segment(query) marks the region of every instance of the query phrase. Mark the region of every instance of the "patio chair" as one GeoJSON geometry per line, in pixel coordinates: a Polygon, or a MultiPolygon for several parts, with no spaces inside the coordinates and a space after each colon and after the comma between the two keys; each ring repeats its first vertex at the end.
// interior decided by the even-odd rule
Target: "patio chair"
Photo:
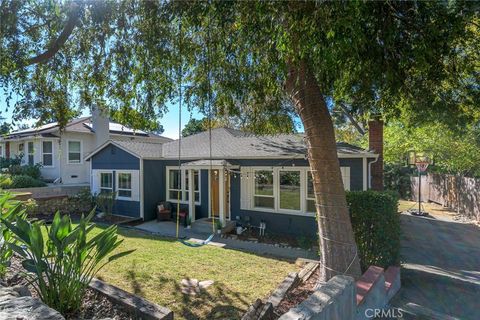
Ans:
{"type": "Polygon", "coordinates": [[[157,221],[164,221],[171,220],[172,212],[172,206],[170,202],[166,201],[161,201],[163,202],[159,202],[157,206],[157,221]]]}

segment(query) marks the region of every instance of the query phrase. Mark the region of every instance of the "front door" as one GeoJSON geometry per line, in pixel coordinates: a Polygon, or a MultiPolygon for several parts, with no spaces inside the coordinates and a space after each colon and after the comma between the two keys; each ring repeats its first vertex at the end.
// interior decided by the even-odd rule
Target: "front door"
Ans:
{"type": "Polygon", "coordinates": [[[220,216],[219,207],[220,209],[219,202],[219,170],[211,170],[210,173],[210,180],[211,200],[210,198],[211,203],[210,204],[211,212],[210,216],[218,217],[220,216]]]}

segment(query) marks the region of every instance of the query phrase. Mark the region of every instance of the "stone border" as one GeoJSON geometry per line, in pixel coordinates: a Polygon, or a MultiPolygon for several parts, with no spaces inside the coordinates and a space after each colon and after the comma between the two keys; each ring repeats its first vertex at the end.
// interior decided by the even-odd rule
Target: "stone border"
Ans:
{"type": "Polygon", "coordinates": [[[312,248],[306,249],[298,247],[291,246],[287,244],[281,243],[271,243],[261,242],[256,238],[249,238],[253,240],[245,239],[239,239],[237,235],[235,234],[226,234],[222,233],[220,238],[229,239],[230,239],[247,243],[260,243],[262,244],[280,248],[292,249],[302,251],[310,252],[314,252],[314,251],[318,252],[318,246],[313,246],[312,248]]]}
{"type": "Polygon", "coordinates": [[[109,284],[97,279],[93,279],[89,285],[90,288],[103,295],[112,301],[124,307],[133,315],[138,319],[147,320],[173,320],[174,316],[171,310],[153,303],[143,298],[125,291],[115,286],[109,284]]]}

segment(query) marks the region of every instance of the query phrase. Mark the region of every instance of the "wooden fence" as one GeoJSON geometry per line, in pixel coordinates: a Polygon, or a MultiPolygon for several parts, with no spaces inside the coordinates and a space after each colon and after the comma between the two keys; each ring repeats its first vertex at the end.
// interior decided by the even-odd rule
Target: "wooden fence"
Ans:
{"type": "MultiPolygon", "coordinates": [[[[422,201],[427,201],[434,202],[451,209],[466,217],[480,221],[480,179],[441,174],[429,174],[422,176],[421,187],[421,191],[422,201]]],[[[412,196],[414,200],[418,200],[418,177],[412,177],[411,182],[412,196]]]]}

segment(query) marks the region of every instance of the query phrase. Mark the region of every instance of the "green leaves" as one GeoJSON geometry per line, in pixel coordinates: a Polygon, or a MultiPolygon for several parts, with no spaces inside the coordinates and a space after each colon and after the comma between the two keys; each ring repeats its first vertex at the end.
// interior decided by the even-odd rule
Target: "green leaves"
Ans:
{"type": "Polygon", "coordinates": [[[14,223],[3,221],[21,245],[10,243],[9,249],[16,252],[23,258],[22,265],[28,271],[27,276],[33,284],[39,296],[46,304],[64,314],[75,312],[80,307],[86,288],[93,277],[104,265],[131,253],[132,251],[119,252],[113,255],[110,254],[123,242],[117,238],[117,226],[111,226],[94,235],[90,234],[94,226],[90,221],[94,213],[93,211],[86,217],[82,217],[77,225],[72,224],[70,217],[66,215],[62,216],[57,211],[51,224],[48,228],[43,221],[31,223],[23,217],[17,217],[14,223]]]}

